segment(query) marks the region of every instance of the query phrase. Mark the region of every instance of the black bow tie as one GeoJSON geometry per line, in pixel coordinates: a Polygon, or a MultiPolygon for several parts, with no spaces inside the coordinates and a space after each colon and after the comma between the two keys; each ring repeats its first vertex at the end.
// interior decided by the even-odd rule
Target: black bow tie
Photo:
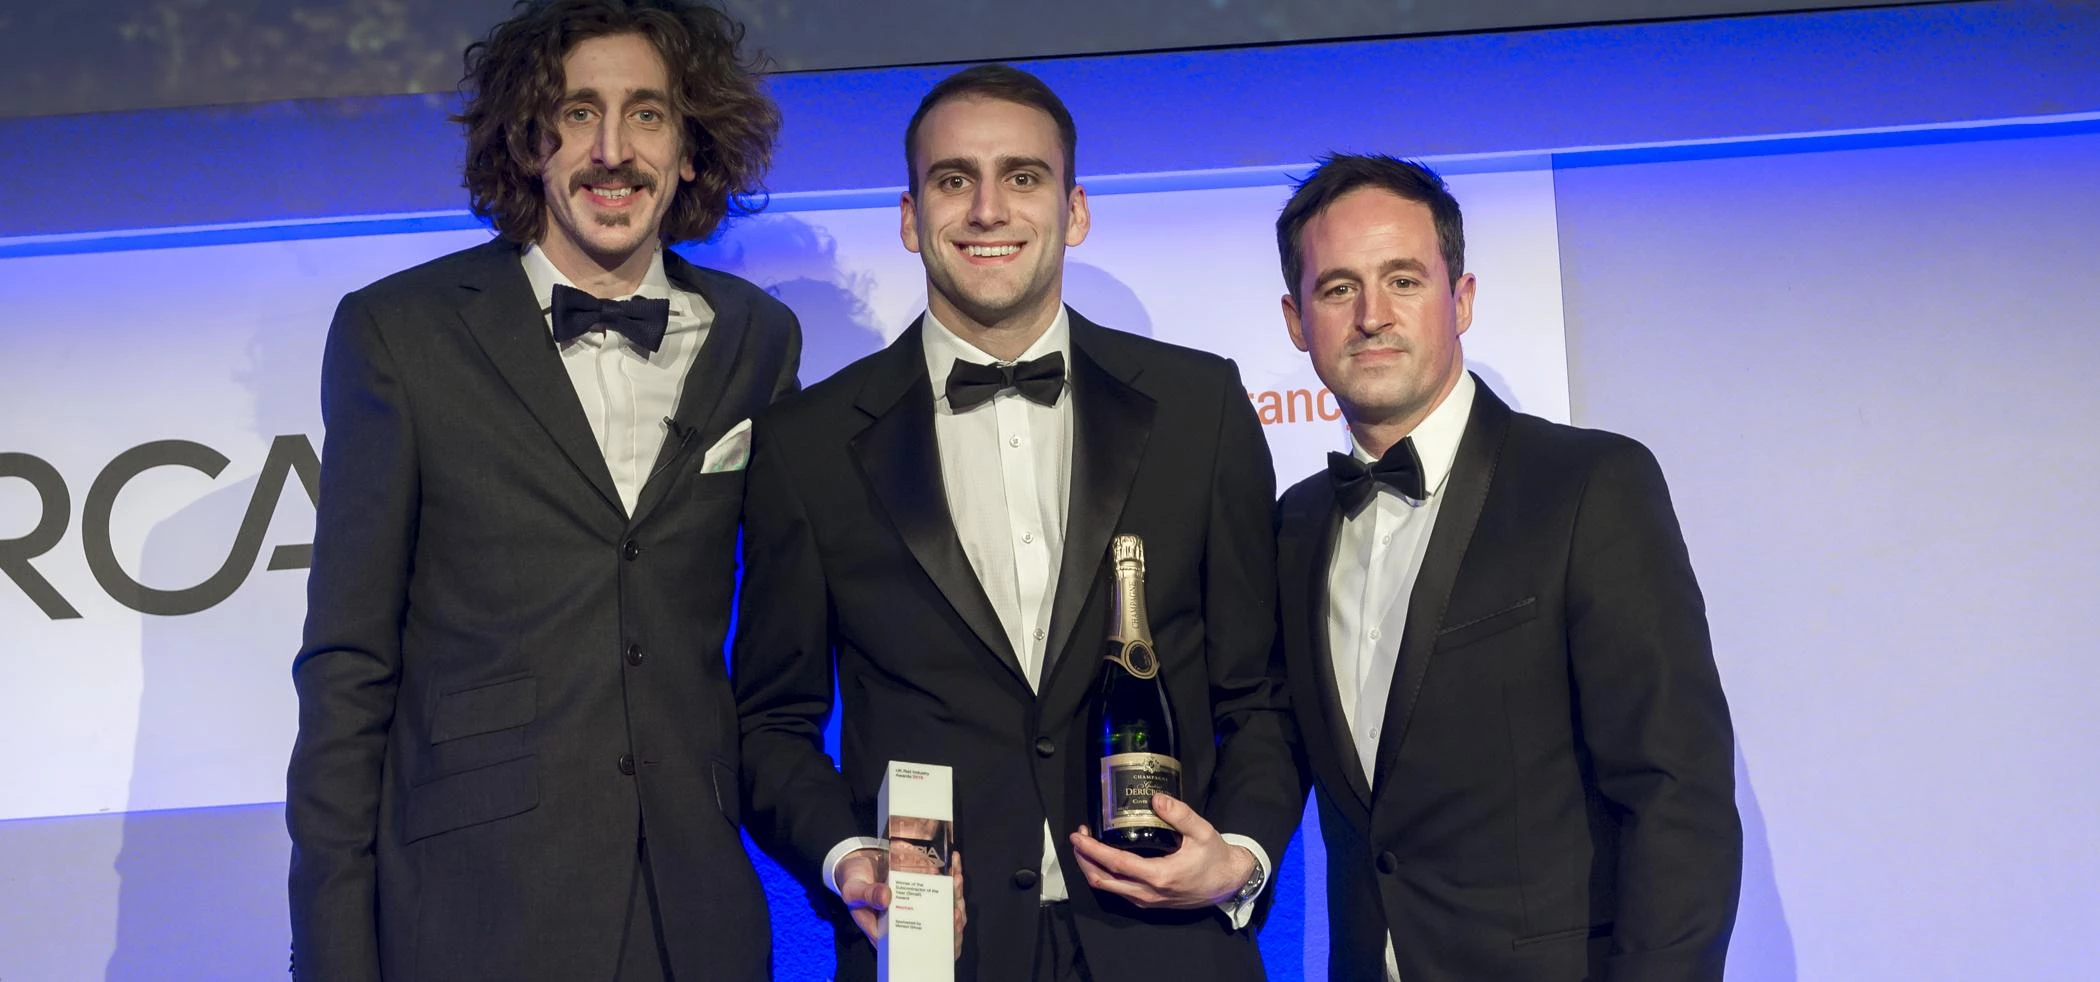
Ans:
{"type": "Polygon", "coordinates": [[[1039,358],[1007,365],[982,365],[960,360],[954,362],[946,384],[946,393],[951,409],[958,412],[970,409],[989,400],[1003,389],[1014,388],[1025,398],[1043,406],[1055,406],[1064,385],[1065,377],[1064,357],[1060,351],[1039,358]]]}
{"type": "Polygon", "coordinates": [[[603,300],[581,290],[557,283],[552,289],[552,308],[554,339],[558,343],[565,343],[593,330],[610,330],[622,334],[639,347],[653,354],[658,351],[666,332],[669,313],[669,300],[636,297],[628,300],[603,300]]]}
{"type": "Polygon", "coordinates": [[[1422,468],[1411,437],[1394,444],[1377,462],[1366,465],[1350,454],[1330,452],[1328,456],[1328,473],[1346,515],[1355,516],[1371,499],[1379,482],[1416,500],[1426,499],[1422,468]]]}

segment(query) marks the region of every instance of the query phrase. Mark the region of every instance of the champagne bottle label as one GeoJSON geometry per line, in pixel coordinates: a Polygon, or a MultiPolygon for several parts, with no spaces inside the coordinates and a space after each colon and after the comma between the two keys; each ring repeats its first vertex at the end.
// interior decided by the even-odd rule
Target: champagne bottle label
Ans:
{"type": "Polygon", "coordinates": [[[1151,801],[1153,794],[1164,794],[1177,798],[1181,798],[1180,765],[1173,757],[1151,753],[1124,753],[1104,756],[1100,760],[1102,791],[1102,828],[1107,829],[1146,827],[1169,829],[1173,828],[1153,811],[1151,801]]]}

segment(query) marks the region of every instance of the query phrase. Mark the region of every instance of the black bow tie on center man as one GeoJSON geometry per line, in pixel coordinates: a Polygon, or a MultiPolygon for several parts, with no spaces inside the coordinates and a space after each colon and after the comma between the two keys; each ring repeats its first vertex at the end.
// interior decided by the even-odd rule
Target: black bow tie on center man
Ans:
{"type": "Polygon", "coordinates": [[[1055,406],[1065,382],[1064,356],[1060,351],[1039,358],[1007,365],[982,365],[959,360],[954,362],[946,384],[946,394],[952,411],[965,411],[985,402],[1006,388],[1015,388],[1025,398],[1044,406],[1055,406]]]}
{"type": "Polygon", "coordinates": [[[603,300],[581,290],[557,283],[552,289],[553,337],[557,343],[565,343],[593,330],[603,329],[620,333],[636,345],[653,354],[658,351],[666,332],[670,306],[668,300],[636,297],[628,300],[603,300]]]}
{"type": "Polygon", "coordinates": [[[1367,504],[1375,492],[1377,484],[1382,483],[1416,500],[1426,499],[1422,466],[1410,437],[1395,444],[1376,462],[1366,465],[1350,454],[1330,452],[1328,456],[1328,474],[1334,485],[1336,495],[1346,514],[1353,516],[1367,504]]]}

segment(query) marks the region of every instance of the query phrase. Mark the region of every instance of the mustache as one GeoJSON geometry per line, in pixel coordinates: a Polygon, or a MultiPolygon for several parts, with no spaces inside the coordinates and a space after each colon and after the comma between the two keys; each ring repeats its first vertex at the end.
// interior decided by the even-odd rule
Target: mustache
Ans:
{"type": "Polygon", "coordinates": [[[572,177],[571,192],[580,190],[587,185],[620,184],[643,190],[654,190],[655,182],[632,165],[623,165],[617,168],[594,167],[581,171],[572,177]]]}

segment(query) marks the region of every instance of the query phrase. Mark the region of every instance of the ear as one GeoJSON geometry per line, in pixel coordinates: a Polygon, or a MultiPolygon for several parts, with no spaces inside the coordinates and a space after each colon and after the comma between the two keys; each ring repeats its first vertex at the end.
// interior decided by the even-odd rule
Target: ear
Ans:
{"type": "Polygon", "coordinates": [[[1469,272],[1463,274],[1454,293],[1455,306],[1456,334],[1463,335],[1469,328],[1472,316],[1472,309],[1476,286],[1475,276],[1469,272]]]}
{"type": "Polygon", "coordinates": [[[697,178],[697,172],[692,155],[687,155],[682,159],[679,172],[682,182],[691,183],[697,178]]]}
{"type": "Polygon", "coordinates": [[[1288,292],[1281,296],[1281,307],[1288,334],[1295,347],[1302,352],[1309,351],[1296,302],[1293,296],[1288,292]]]}
{"type": "Polygon", "coordinates": [[[1066,247],[1074,247],[1083,243],[1090,229],[1090,214],[1087,203],[1086,191],[1083,185],[1076,185],[1068,195],[1068,208],[1067,221],[1064,240],[1066,247]]]}
{"type": "Polygon", "coordinates": [[[920,248],[914,199],[911,192],[907,191],[900,195],[900,237],[906,249],[915,254],[920,253],[920,248]]]}

